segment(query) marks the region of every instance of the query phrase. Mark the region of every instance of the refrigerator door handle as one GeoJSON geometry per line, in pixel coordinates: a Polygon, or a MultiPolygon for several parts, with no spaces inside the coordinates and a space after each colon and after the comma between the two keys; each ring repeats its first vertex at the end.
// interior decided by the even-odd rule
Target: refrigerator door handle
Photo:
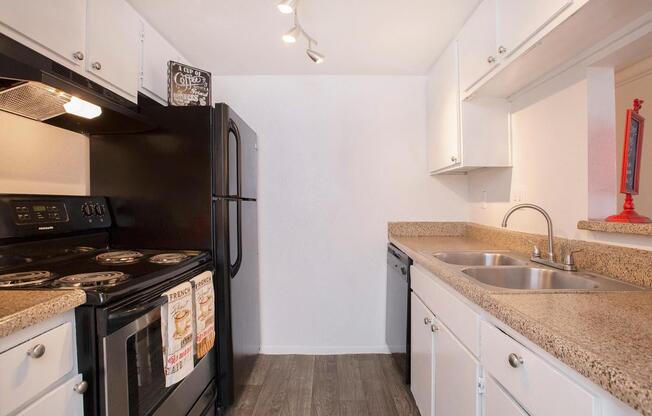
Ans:
{"type": "Polygon", "coordinates": [[[237,204],[236,212],[237,212],[236,224],[237,222],[237,235],[236,239],[237,247],[237,254],[235,262],[231,264],[230,271],[231,278],[235,278],[241,266],[242,262],[242,219],[242,201],[237,200],[233,202],[237,204]]]}
{"type": "MultiPolygon", "coordinates": [[[[229,133],[232,133],[235,139],[236,147],[236,160],[237,164],[236,169],[236,192],[235,196],[239,198],[241,197],[242,180],[241,167],[241,137],[240,132],[236,124],[233,119],[229,119],[229,128],[228,126],[229,133]]],[[[230,176],[232,172],[228,171],[226,175],[230,176]]],[[[231,182],[227,180],[227,184],[231,182]]],[[[230,193],[230,189],[226,192],[230,193]]]]}

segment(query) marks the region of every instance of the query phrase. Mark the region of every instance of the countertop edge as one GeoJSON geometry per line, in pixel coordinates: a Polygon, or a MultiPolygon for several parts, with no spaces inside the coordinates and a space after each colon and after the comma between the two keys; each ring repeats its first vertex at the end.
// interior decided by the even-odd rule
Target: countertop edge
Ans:
{"type": "MultiPolygon", "coordinates": [[[[86,293],[82,290],[75,289],[71,290],[53,290],[53,297],[23,308],[18,309],[14,312],[0,318],[0,338],[8,336],[14,333],[39,323],[75,308],[85,303],[86,299],[86,293]]],[[[17,291],[11,290],[12,293],[29,292],[35,291],[17,291]]]]}
{"type": "Polygon", "coordinates": [[[443,263],[439,264],[421,252],[412,249],[401,242],[401,236],[389,235],[389,241],[405,252],[414,261],[434,274],[454,290],[495,318],[550,354],[557,359],[612,395],[646,416],[652,416],[652,393],[649,386],[643,385],[629,377],[617,367],[610,365],[594,353],[578,345],[572,340],[555,333],[554,329],[524,315],[520,312],[501,302],[480,286],[465,279],[448,276],[452,270],[443,263]],[[581,358],[583,365],[577,365],[577,357],[581,358]],[[613,388],[617,385],[629,386],[627,388],[613,388]],[[609,382],[605,381],[604,374],[609,374],[609,382]]]}

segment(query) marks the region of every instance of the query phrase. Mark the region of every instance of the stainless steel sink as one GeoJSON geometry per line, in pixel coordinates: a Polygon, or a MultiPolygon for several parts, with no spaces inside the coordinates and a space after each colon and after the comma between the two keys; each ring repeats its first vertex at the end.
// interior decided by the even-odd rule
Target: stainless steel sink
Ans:
{"type": "Polygon", "coordinates": [[[523,265],[527,263],[500,252],[486,252],[464,251],[460,251],[458,252],[445,252],[435,253],[434,257],[446,263],[457,265],[470,266],[508,266],[523,265]]]}
{"type": "Polygon", "coordinates": [[[514,290],[564,290],[609,291],[623,291],[642,290],[638,287],[616,280],[588,273],[569,272],[533,267],[474,267],[464,269],[463,273],[480,283],[490,286],[514,290]]]}

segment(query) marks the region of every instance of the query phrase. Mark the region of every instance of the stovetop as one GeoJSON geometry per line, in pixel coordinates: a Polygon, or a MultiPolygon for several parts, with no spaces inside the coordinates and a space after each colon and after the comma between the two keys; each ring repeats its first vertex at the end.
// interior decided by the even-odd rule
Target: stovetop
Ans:
{"type": "Polygon", "coordinates": [[[41,253],[33,247],[30,255],[23,251],[5,253],[3,258],[30,259],[26,261],[0,265],[0,289],[57,289],[76,288],[84,290],[87,295],[87,303],[96,305],[108,303],[170,279],[209,261],[210,257],[206,252],[183,250],[161,250],[93,248],[81,246],[85,248],[79,250],[74,247],[61,248],[58,255],[53,255],[53,251],[45,250],[41,253]]]}

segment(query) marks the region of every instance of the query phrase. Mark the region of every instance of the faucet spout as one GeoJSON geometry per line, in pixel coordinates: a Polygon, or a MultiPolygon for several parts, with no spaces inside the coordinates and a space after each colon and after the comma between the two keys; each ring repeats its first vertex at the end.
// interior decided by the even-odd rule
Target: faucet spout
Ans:
{"type": "Polygon", "coordinates": [[[548,213],[544,209],[537,205],[525,203],[523,204],[516,205],[508,210],[503,219],[501,224],[503,228],[507,228],[507,223],[509,218],[515,211],[526,208],[532,209],[542,214],[545,218],[547,223],[548,235],[548,251],[547,256],[550,262],[554,262],[554,258],[553,241],[554,241],[552,220],[548,213]]]}

